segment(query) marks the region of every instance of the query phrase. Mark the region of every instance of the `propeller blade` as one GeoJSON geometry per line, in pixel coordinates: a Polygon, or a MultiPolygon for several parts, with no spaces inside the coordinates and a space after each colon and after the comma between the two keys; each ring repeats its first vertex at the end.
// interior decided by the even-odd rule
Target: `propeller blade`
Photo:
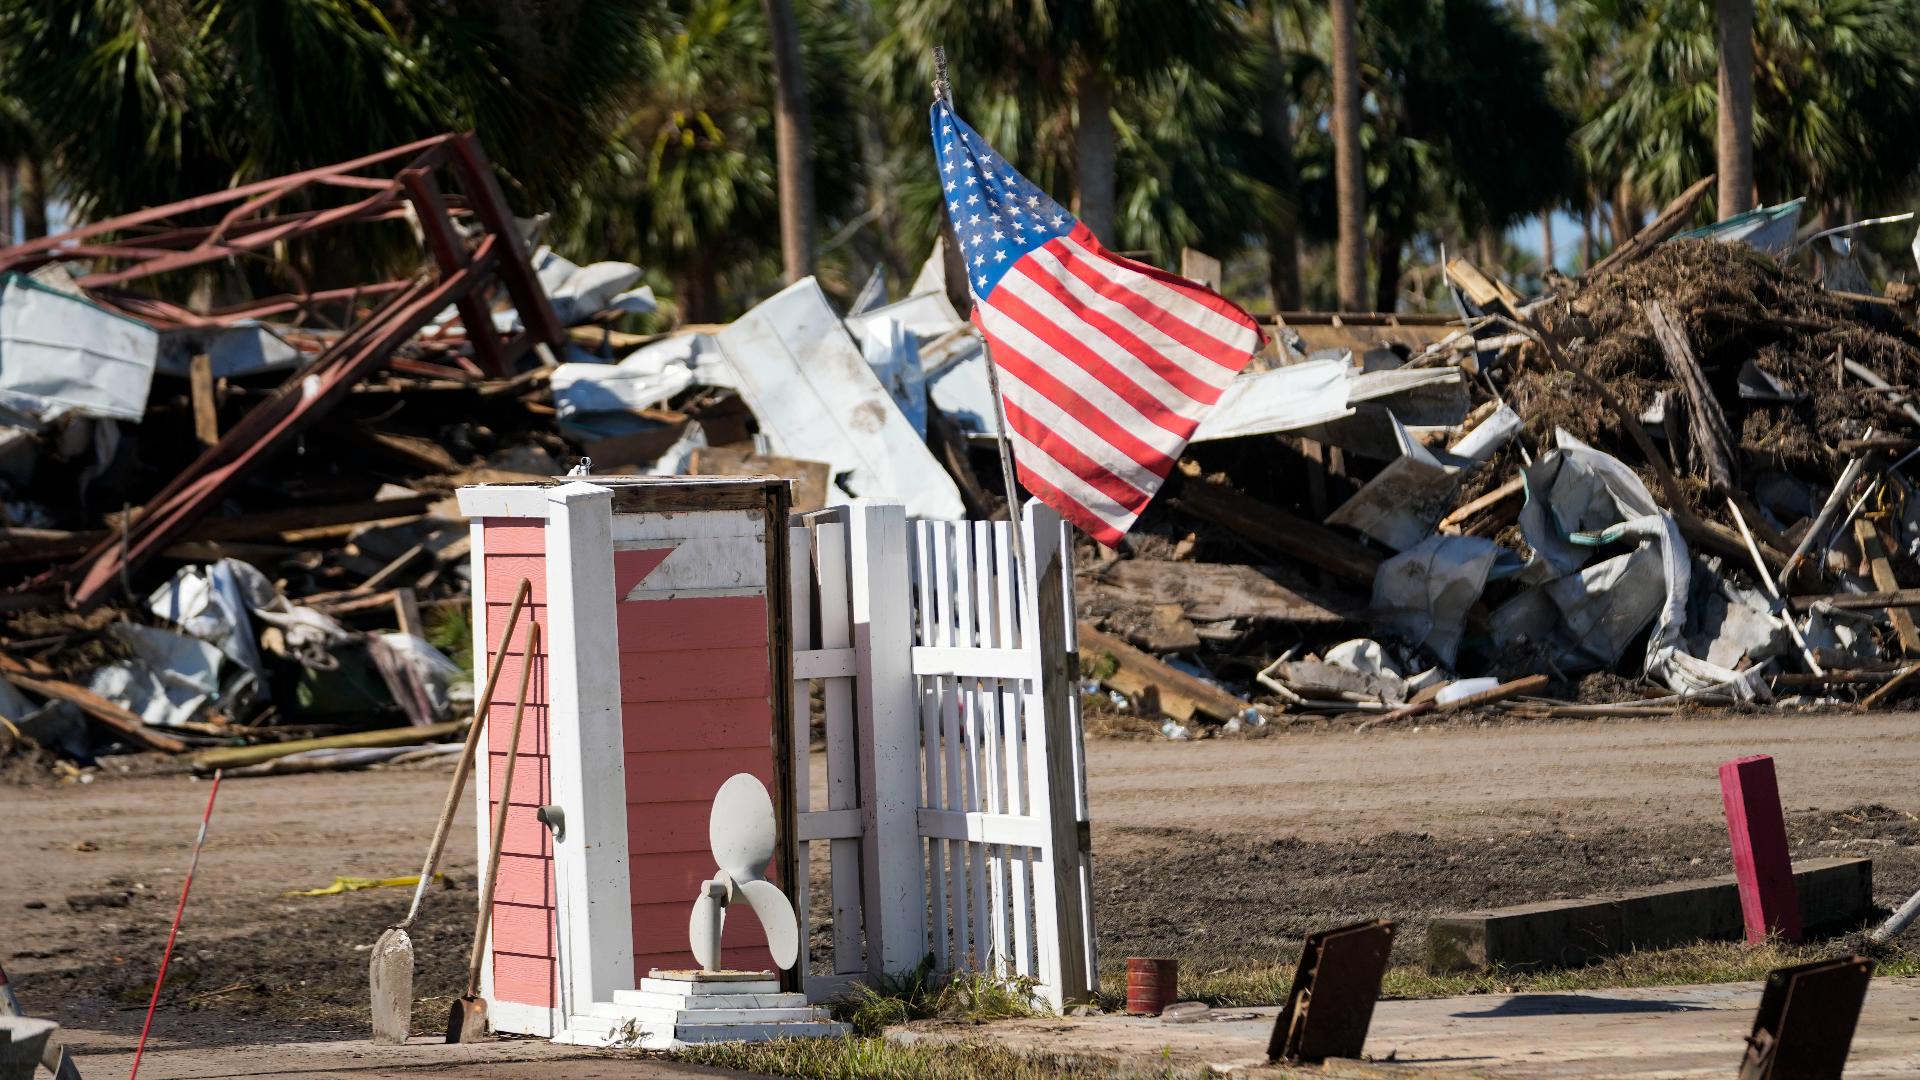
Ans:
{"type": "Polygon", "coordinates": [[[720,971],[721,951],[719,944],[725,919],[725,908],[703,889],[694,905],[690,921],[690,941],[692,952],[704,971],[720,971]]]}
{"type": "Polygon", "coordinates": [[[776,886],[765,880],[747,879],[736,884],[747,900],[765,933],[770,951],[777,967],[783,970],[792,968],[797,961],[799,946],[797,920],[791,904],[785,894],[776,886]]]}
{"type": "Polygon", "coordinates": [[[738,773],[729,778],[720,788],[714,800],[710,818],[710,845],[718,866],[736,881],[762,878],[775,850],[775,820],[772,800],[764,785],[752,774],[738,773]]]}

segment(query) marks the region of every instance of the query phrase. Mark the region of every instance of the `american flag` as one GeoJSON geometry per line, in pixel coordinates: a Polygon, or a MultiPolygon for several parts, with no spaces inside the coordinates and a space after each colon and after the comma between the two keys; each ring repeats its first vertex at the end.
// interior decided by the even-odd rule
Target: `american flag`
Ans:
{"type": "Polygon", "coordinates": [[[941,99],[930,110],[947,215],[952,221],[975,304],[972,316],[999,369],[1008,432],[1021,484],[1101,543],[1116,547],[1176,463],[1203,416],[1250,358],[1261,337],[1251,316],[1204,286],[1107,252],[1089,229],[1010,166],[941,99]]]}

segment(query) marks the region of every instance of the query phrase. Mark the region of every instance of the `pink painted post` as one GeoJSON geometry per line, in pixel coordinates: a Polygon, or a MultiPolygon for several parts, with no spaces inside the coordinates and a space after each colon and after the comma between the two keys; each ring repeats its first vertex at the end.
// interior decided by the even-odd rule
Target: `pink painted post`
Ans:
{"type": "Polygon", "coordinates": [[[1721,764],[1719,775],[1748,943],[1759,943],[1775,932],[1789,942],[1801,942],[1803,934],[1773,760],[1769,755],[1753,755],[1721,764]]]}

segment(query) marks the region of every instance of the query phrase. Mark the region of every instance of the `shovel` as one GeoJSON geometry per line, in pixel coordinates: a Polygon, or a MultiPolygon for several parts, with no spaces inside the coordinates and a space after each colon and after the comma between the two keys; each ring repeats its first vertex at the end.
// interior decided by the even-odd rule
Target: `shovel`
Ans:
{"type": "MultiPolygon", "coordinates": [[[[476,712],[465,742],[406,918],[383,932],[372,947],[369,966],[372,1013],[373,1041],[378,1044],[403,1045],[411,1033],[413,950],[408,931],[417,915],[426,889],[436,870],[477,751],[485,711],[495,690],[508,650],[503,647],[497,653],[481,694],[476,700],[476,712]]],[[[523,578],[514,596],[500,641],[508,642],[532,587],[530,580],[523,578]]]]}
{"type": "Polygon", "coordinates": [[[488,1034],[487,1002],[478,995],[478,986],[486,947],[501,855],[519,746],[523,712],[527,700],[529,678],[541,640],[539,624],[533,623],[528,628],[523,649],[523,663],[510,733],[509,749],[494,819],[488,865],[480,903],[465,993],[452,1004],[447,1024],[446,1043],[477,1042],[488,1034]]]}

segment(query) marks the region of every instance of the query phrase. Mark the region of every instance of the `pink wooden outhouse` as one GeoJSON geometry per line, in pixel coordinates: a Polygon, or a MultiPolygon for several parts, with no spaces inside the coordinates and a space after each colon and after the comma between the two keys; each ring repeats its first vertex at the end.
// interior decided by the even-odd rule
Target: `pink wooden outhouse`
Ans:
{"type": "MultiPolygon", "coordinates": [[[[605,1027],[610,1005],[652,968],[696,968],[688,943],[689,915],[701,882],[715,872],[706,830],[712,797],[727,777],[743,771],[758,776],[774,796],[782,841],[769,877],[778,882],[795,880],[794,817],[784,763],[792,762],[792,654],[787,612],[787,481],[764,478],[649,478],[609,476],[463,488],[459,506],[471,521],[476,670],[484,671],[499,647],[509,654],[488,712],[487,769],[475,770],[475,819],[483,865],[504,764],[527,617],[540,622],[544,648],[535,656],[482,985],[495,1030],[563,1039],[605,1027]],[[511,642],[500,641],[510,603],[522,578],[531,582],[531,601],[511,642]],[[558,807],[564,823],[557,840],[535,816],[541,806],[558,807]]],[[[726,964],[738,968],[772,968],[758,927],[744,907],[726,923],[726,964]]]]}

